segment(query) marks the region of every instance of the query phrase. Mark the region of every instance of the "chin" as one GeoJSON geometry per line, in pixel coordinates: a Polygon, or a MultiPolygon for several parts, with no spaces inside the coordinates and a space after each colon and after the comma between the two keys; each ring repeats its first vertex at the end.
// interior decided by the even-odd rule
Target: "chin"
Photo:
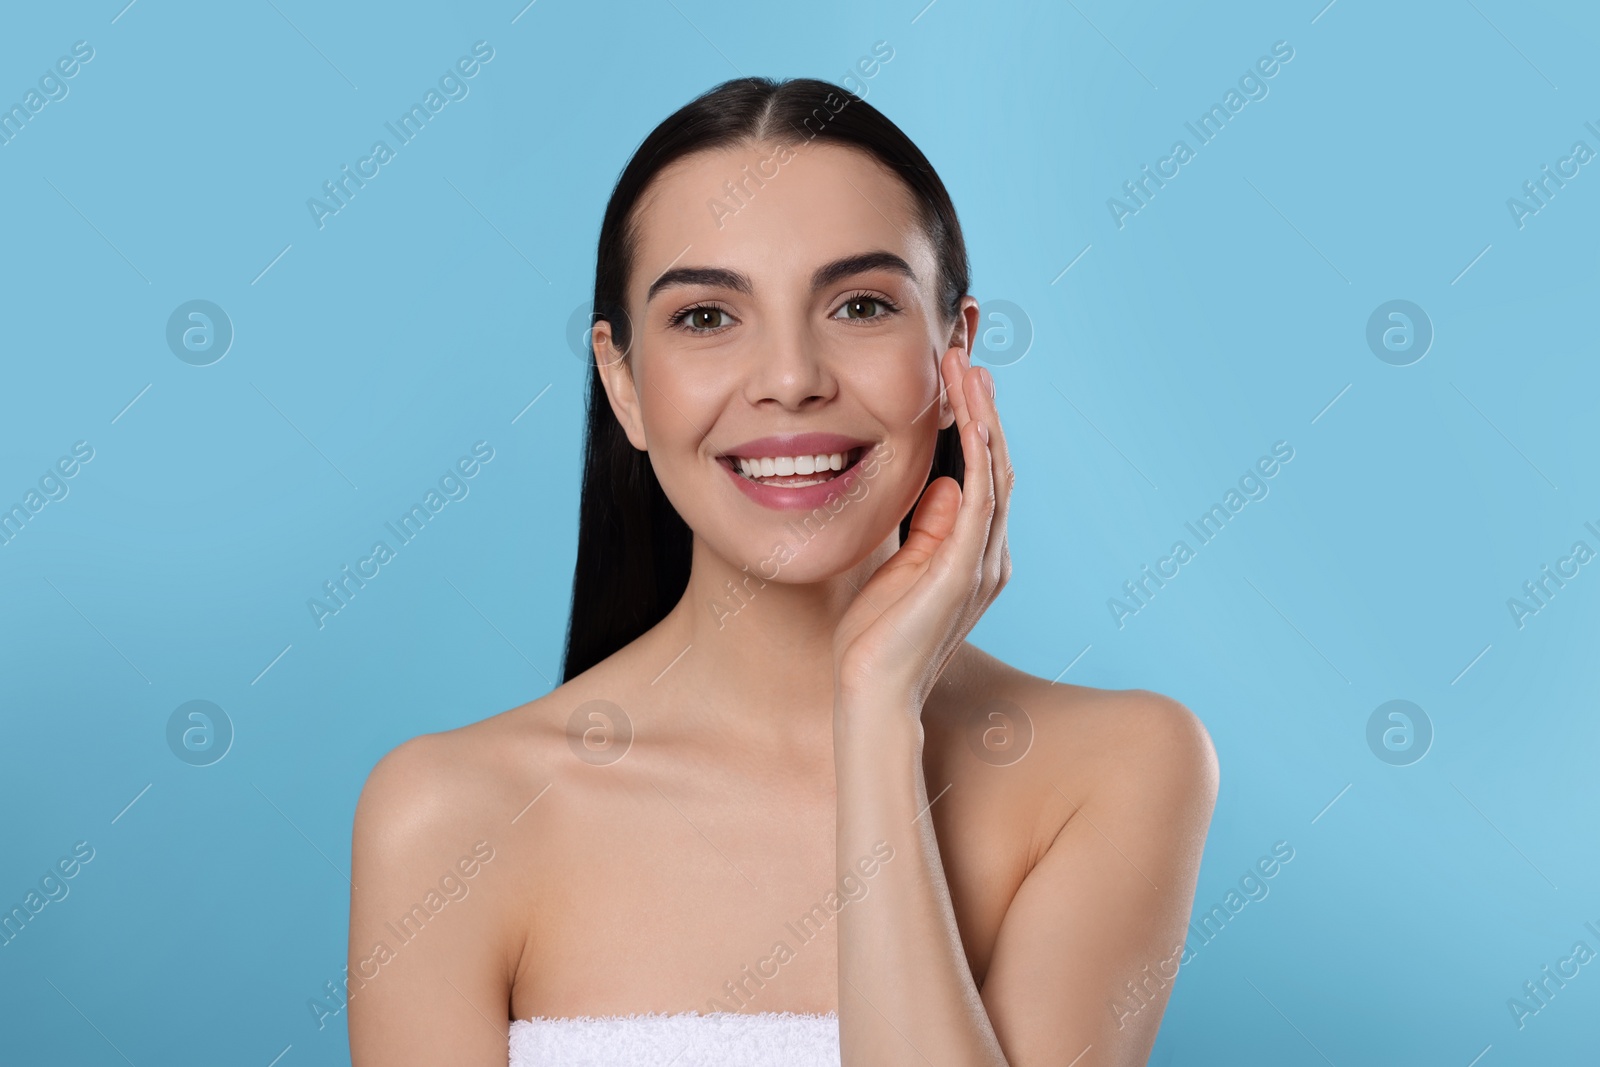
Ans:
{"type": "Polygon", "coordinates": [[[809,510],[770,511],[742,505],[730,509],[722,507],[700,517],[705,524],[685,518],[709,551],[763,580],[794,584],[821,582],[848,572],[894,535],[901,513],[885,506],[888,498],[872,493],[850,497],[840,496],[809,510]]]}

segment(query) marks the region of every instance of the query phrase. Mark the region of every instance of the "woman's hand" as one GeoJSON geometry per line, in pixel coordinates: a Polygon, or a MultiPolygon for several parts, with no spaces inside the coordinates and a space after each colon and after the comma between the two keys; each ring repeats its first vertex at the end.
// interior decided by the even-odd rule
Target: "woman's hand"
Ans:
{"type": "Polygon", "coordinates": [[[941,360],[942,385],[953,408],[965,462],[964,486],[945,476],[929,484],[916,507],[905,543],[867,582],[836,627],[833,648],[837,697],[842,700],[866,696],[914,700],[909,709],[915,717],[945,665],[1009,579],[1011,567],[1005,532],[1009,501],[1015,478],[993,398],[993,377],[986,368],[973,368],[966,347],[952,347],[941,360]]]}

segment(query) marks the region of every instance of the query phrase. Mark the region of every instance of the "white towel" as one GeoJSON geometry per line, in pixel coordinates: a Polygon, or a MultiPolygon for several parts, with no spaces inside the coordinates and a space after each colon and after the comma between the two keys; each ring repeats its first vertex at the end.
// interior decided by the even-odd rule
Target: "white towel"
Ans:
{"type": "Polygon", "coordinates": [[[840,1067],[838,1014],[810,1014],[782,1012],[700,1014],[687,1012],[673,1015],[655,1013],[617,1016],[515,1020],[510,1025],[508,1067],[611,1067],[670,1064],[674,1067],[840,1067]]]}

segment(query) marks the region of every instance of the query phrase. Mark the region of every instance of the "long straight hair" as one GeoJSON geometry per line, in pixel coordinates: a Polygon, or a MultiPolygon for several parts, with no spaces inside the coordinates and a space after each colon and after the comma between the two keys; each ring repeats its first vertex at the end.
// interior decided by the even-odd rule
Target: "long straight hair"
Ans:
{"type": "MultiPolygon", "coordinates": [[[[626,354],[632,331],[624,300],[637,242],[638,222],[633,213],[642,193],[664,168],[689,154],[747,143],[799,144],[822,140],[865,150],[901,178],[917,202],[919,220],[934,247],[939,268],[940,310],[952,325],[969,286],[969,261],[954,206],[940,178],[915,144],[877,109],[838,85],[818,80],[747,77],[726,81],[693,100],[660,123],[637,148],[612,191],[599,234],[592,318],[609,322],[614,345],[626,354]]],[[[589,378],[577,556],[562,675],[565,683],[634,640],[664,618],[686,590],[691,567],[692,533],[662,491],[646,453],[633,448],[609,404],[593,358],[589,378]]],[[[957,428],[940,430],[925,486],[942,475],[962,481],[963,461],[957,428]]],[[[908,534],[911,512],[899,524],[902,543],[908,534]]]]}

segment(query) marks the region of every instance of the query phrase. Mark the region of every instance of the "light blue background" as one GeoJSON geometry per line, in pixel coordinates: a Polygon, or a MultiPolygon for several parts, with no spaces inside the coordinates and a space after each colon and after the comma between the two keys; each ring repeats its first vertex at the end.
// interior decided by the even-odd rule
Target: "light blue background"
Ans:
{"type": "Polygon", "coordinates": [[[1278,840],[1296,856],[1181,972],[1153,1064],[1544,1064],[1592,1062],[1600,1029],[1600,962],[1589,965],[1519,1031],[1506,1002],[1600,923],[1595,714],[1600,567],[1589,565],[1519,630],[1505,603],[1600,521],[1593,427],[1600,164],[1590,164],[1520,229],[1505,202],[1600,124],[1600,15],[1582,3],[1275,4],[811,3],[789,11],[695,0],[625,4],[328,5],[286,0],[218,5],[115,1],[8,9],[0,33],[0,104],[16,101],[79,39],[95,56],[0,153],[5,220],[0,272],[0,505],[16,502],[79,439],[95,456],[0,554],[4,687],[0,903],[9,908],[79,839],[97,855],[0,955],[5,1062],[335,1064],[348,1059],[343,1016],[319,1032],[307,1003],[344,965],[351,813],[368,769],[402,739],[485,717],[545,693],[557,675],[574,552],[584,365],[565,342],[568,318],[590,292],[597,227],[611,184],[638,140],[692,95],[736,74],[840,78],[880,40],[895,50],[866,97],[905,129],[938,168],[962,215],[979,299],[1013,301],[1032,323],[1032,349],[995,373],[1019,477],[1012,528],[1016,580],[975,631],[977,643],[1036,675],[1094,686],[1161,690],[1200,714],[1218,747],[1223,781],[1195,901],[1206,911],[1278,840]],[[1279,439],[1296,450],[1269,488],[1120,630],[1106,604],[1279,439]],[[305,604],[480,439],[496,458],[321,631],[305,604]],[[320,231],[304,204],[480,39],[495,58],[320,231]],[[1135,177],[1281,39],[1295,58],[1122,229],[1105,204],[1135,177]],[[205,368],[177,360],[163,338],[171,311],[197,297],[222,305],[237,333],[227,357],[205,368]],[[1437,734],[1425,759],[1400,768],[1376,759],[1364,735],[1372,709],[1396,697],[1420,704],[1437,734]],[[1425,359],[1401,368],[1379,360],[1364,341],[1368,315],[1397,297],[1423,306],[1437,334],[1425,359]],[[168,750],[167,717],[193,698],[223,706],[237,732],[224,760],[196,769],[168,750]]]}

